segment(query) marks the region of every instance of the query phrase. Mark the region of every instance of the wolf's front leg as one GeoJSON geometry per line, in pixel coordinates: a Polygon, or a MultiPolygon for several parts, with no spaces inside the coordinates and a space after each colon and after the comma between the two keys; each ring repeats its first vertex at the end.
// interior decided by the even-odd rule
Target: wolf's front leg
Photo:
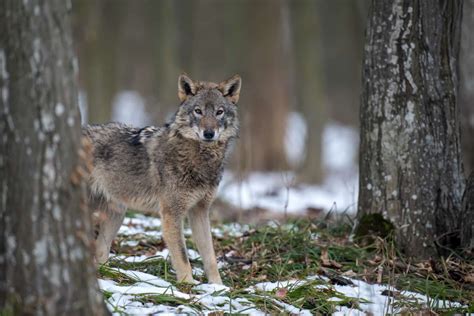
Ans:
{"type": "Polygon", "coordinates": [[[208,199],[204,199],[201,201],[193,208],[189,212],[189,220],[192,230],[192,237],[196,244],[203,261],[204,269],[210,283],[223,284],[217,267],[217,263],[213,246],[210,226],[209,213],[209,206],[213,200],[210,196],[208,199]]]}
{"type": "Polygon", "coordinates": [[[192,270],[188,259],[184,236],[183,233],[183,215],[179,212],[174,212],[172,208],[167,207],[166,205],[162,205],[161,216],[162,221],[163,237],[166,244],[170,252],[172,264],[177,274],[177,282],[196,283],[192,276],[192,270]]]}

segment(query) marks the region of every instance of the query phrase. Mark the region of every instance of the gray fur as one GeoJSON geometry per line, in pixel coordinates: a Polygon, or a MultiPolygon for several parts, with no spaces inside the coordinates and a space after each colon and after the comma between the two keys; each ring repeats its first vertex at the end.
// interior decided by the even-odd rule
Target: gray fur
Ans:
{"type": "MultiPolygon", "coordinates": [[[[160,211],[162,219],[164,239],[170,249],[173,266],[177,272],[179,281],[193,282],[182,233],[182,220],[191,208],[190,217],[197,213],[194,223],[209,223],[208,210],[221,179],[231,142],[238,136],[239,125],[236,105],[241,85],[240,77],[236,76],[220,84],[193,81],[183,74],[178,80],[179,96],[182,102],[172,120],[162,127],[151,127],[137,128],[119,123],[86,126],[83,130],[83,135],[90,139],[93,147],[93,167],[89,180],[92,207],[100,212],[98,223],[97,249],[109,251],[110,245],[123,218],[125,207],[146,211],[160,211]],[[210,140],[204,138],[204,131],[213,131],[214,139],[210,140]],[[110,215],[110,209],[114,209],[117,215],[110,215]],[[99,199],[103,204],[95,203],[99,199]]],[[[211,283],[221,283],[210,238],[210,233],[194,225],[193,230],[199,231],[196,235],[198,248],[208,253],[200,254],[204,258],[206,272],[211,283]]],[[[104,255],[96,253],[96,259],[100,262],[104,262],[104,255]]],[[[209,231],[209,225],[202,225],[209,231]]]]}

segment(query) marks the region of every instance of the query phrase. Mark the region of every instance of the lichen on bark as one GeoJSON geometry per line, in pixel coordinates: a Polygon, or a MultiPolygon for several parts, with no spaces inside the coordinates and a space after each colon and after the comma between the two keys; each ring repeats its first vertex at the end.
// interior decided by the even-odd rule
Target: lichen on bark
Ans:
{"type": "Polygon", "coordinates": [[[2,312],[21,315],[28,314],[63,315],[102,315],[108,313],[98,289],[90,248],[92,235],[89,212],[81,206],[84,196],[81,186],[74,186],[69,178],[79,164],[80,130],[76,81],[73,70],[74,55],[72,46],[68,4],[61,0],[44,1],[38,0],[21,1],[7,0],[0,2],[0,126],[0,272],[0,304],[2,312]],[[68,124],[62,115],[70,116],[76,123],[68,124]]]}
{"type": "Polygon", "coordinates": [[[459,148],[459,127],[456,104],[458,87],[456,62],[458,57],[461,6],[460,2],[440,1],[434,3],[423,1],[396,0],[392,1],[373,1],[368,22],[363,74],[363,92],[361,102],[361,125],[360,176],[358,214],[359,220],[366,214],[379,213],[396,226],[396,241],[409,256],[428,257],[436,255],[440,249],[436,245],[447,240],[440,240],[459,229],[457,221],[463,189],[463,181],[459,148]]]}

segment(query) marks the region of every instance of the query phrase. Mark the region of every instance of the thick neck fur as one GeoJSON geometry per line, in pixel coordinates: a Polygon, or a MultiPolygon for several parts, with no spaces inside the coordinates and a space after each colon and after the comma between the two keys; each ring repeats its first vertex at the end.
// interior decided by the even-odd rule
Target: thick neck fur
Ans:
{"type": "Polygon", "coordinates": [[[159,141],[157,150],[154,150],[155,159],[160,176],[160,180],[164,184],[172,178],[178,180],[176,184],[181,187],[188,187],[192,189],[205,186],[208,187],[217,187],[222,176],[224,164],[228,148],[229,141],[218,141],[207,143],[202,141],[186,138],[180,133],[179,129],[174,129],[172,124],[167,126],[163,134],[159,141]]]}

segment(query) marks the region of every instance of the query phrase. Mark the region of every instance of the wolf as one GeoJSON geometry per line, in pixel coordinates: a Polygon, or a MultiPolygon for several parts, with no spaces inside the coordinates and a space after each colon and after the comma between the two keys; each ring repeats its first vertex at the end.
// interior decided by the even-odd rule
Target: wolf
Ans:
{"type": "Polygon", "coordinates": [[[187,74],[181,74],[178,79],[178,96],[180,104],[174,116],[162,127],[151,126],[138,128],[119,123],[111,123],[100,125],[91,125],[83,127],[83,135],[92,143],[92,170],[87,180],[89,191],[89,207],[99,215],[95,218],[96,232],[96,243],[95,258],[99,264],[107,260],[111,244],[121,225],[127,208],[145,211],[159,212],[162,222],[162,232],[165,243],[169,249],[172,263],[179,282],[194,283],[183,234],[183,220],[187,215],[192,231],[192,237],[202,258],[206,275],[210,283],[222,284],[212,242],[209,217],[209,208],[215,198],[217,189],[223,173],[225,163],[234,139],[238,138],[239,126],[237,108],[241,87],[241,77],[237,75],[218,84],[210,82],[193,81],[187,74]]]}

